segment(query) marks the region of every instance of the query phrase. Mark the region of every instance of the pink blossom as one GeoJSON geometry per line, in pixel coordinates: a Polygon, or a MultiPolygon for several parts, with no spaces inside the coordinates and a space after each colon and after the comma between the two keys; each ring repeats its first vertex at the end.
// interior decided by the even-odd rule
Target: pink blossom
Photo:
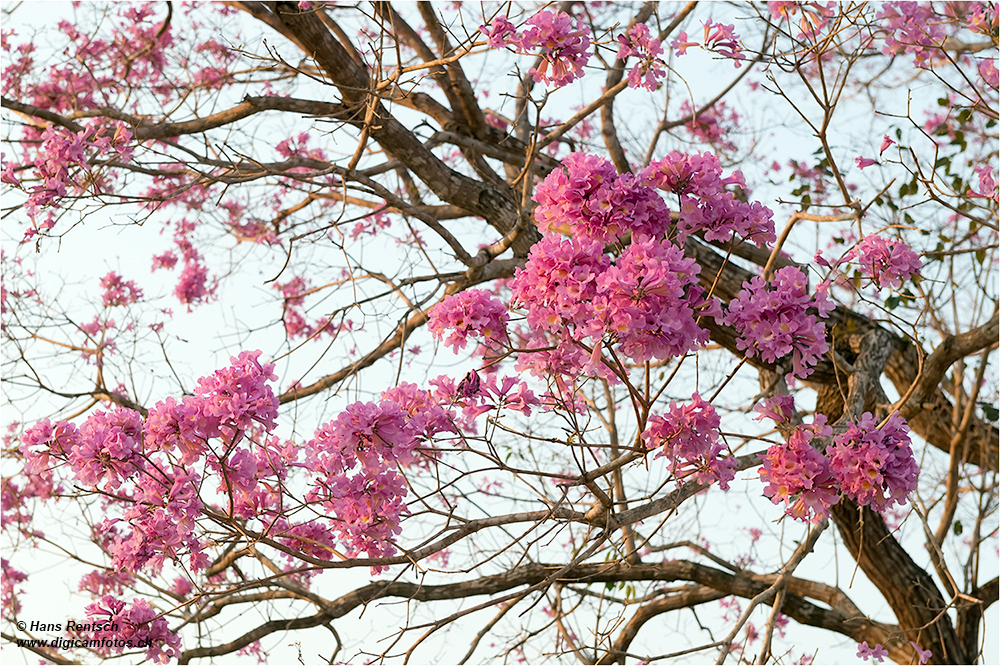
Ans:
{"type": "Polygon", "coordinates": [[[830,469],[829,461],[811,446],[810,441],[818,437],[828,437],[833,432],[826,424],[825,416],[817,415],[813,424],[795,429],[784,444],[772,445],[762,457],[764,463],[758,471],[762,482],[766,484],[764,493],[775,505],[783,501],[786,505],[786,514],[798,520],[818,522],[828,515],[830,507],[840,500],[835,478],[830,469]]]}
{"type": "Polygon", "coordinates": [[[553,170],[536,189],[534,199],[539,204],[533,213],[539,229],[544,232],[553,231],[604,243],[612,242],[628,232],[648,234],[656,236],[663,234],[670,224],[670,215],[666,204],[646,180],[627,174],[619,175],[610,162],[597,156],[583,153],[572,153],[563,160],[564,169],[553,170]]]}
{"type": "Polygon", "coordinates": [[[641,181],[659,189],[678,196],[680,207],[677,224],[678,240],[682,241],[690,234],[703,231],[708,241],[730,241],[734,234],[761,245],[775,241],[772,211],[758,202],[745,202],[737,200],[732,192],[725,189],[729,185],[745,185],[742,173],[738,171],[723,179],[721,165],[717,157],[709,153],[686,154],[674,151],[661,160],[655,160],[637,176],[641,181]]]}
{"type": "Polygon", "coordinates": [[[998,190],[997,184],[992,174],[992,168],[988,165],[982,165],[974,169],[978,177],[979,183],[978,190],[969,189],[967,193],[969,196],[989,198],[996,200],[1000,200],[1000,193],[998,190]]]}
{"type": "Polygon", "coordinates": [[[698,483],[709,484],[718,481],[722,490],[728,490],[728,484],[735,476],[735,463],[733,457],[726,455],[726,448],[719,440],[720,419],[711,404],[701,399],[698,393],[694,393],[689,404],[679,405],[673,401],[662,417],[653,415],[641,437],[648,448],[661,448],[656,457],[668,458],[670,472],[678,482],[693,476],[698,483]]]}
{"type": "Polygon", "coordinates": [[[689,39],[686,32],[681,32],[676,39],[672,40],[670,45],[675,51],[675,55],[678,57],[685,55],[688,48],[701,45],[696,42],[688,41],[689,39]]]}
{"type": "Polygon", "coordinates": [[[759,354],[765,361],[774,362],[792,352],[793,370],[788,376],[807,377],[816,363],[828,350],[825,327],[814,314],[807,314],[814,307],[819,317],[826,318],[834,306],[826,297],[825,290],[816,289],[814,294],[809,293],[805,274],[796,267],[790,266],[778,270],[770,286],[760,277],[754,277],[729,304],[729,312],[722,321],[738,330],[737,346],[751,358],[759,354]]]}
{"type": "Polygon", "coordinates": [[[1000,86],[1000,74],[993,58],[980,60],[978,66],[978,71],[983,81],[989,86],[995,90],[1000,86]]]}
{"type": "Polygon", "coordinates": [[[583,69],[590,57],[590,29],[578,19],[574,29],[572,17],[564,12],[555,13],[544,9],[527,20],[527,25],[531,26],[517,38],[516,43],[521,53],[528,53],[540,47],[541,62],[531,70],[535,82],[544,81],[560,88],[583,76],[583,69]]]}
{"type": "Polygon", "coordinates": [[[910,447],[909,429],[906,422],[895,413],[880,427],[872,415],[866,412],[858,423],[852,423],[848,430],[834,438],[832,446],[827,447],[826,453],[830,458],[830,468],[844,494],[856,500],[859,505],[870,505],[877,510],[884,511],[896,504],[905,504],[908,494],[915,489],[919,470],[910,447]]]}
{"type": "Polygon", "coordinates": [[[754,419],[759,421],[766,417],[778,424],[788,423],[795,414],[794,399],[791,395],[785,394],[779,394],[767,399],[762,403],[758,404],[755,408],[759,415],[754,419]]]}
{"type": "Polygon", "coordinates": [[[884,134],[882,142],[880,148],[880,157],[889,147],[895,143],[893,140],[891,140],[887,134],[884,134]]]}
{"type": "Polygon", "coordinates": [[[734,25],[725,25],[708,20],[704,24],[704,48],[734,60],[734,66],[739,69],[741,60],[745,59],[742,47],[739,43],[739,36],[734,34],[734,25]]]}
{"type": "Polygon", "coordinates": [[[103,290],[102,300],[105,307],[112,306],[121,306],[131,304],[136,302],[142,298],[143,294],[142,290],[136,286],[134,282],[125,280],[115,272],[110,272],[101,279],[100,283],[103,290]]]}
{"type": "Polygon", "coordinates": [[[180,654],[181,642],[179,636],[170,631],[167,622],[162,615],[156,612],[145,599],[137,598],[126,610],[126,603],[106,594],[100,601],[90,605],[86,609],[87,619],[93,621],[96,628],[87,635],[87,639],[109,639],[110,645],[121,645],[109,649],[110,653],[119,654],[132,647],[142,644],[147,646],[146,659],[163,665],[180,654]]]}
{"type": "Polygon", "coordinates": [[[512,34],[516,40],[516,32],[514,26],[503,16],[497,16],[491,23],[489,29],[485,26],[480,26],[479,30],[488,37],[488,45],[492,48],[504,48],[512,41],[511,36],[512,34]]]}
{"type": "Polygon", "coordinates": [[[720,101],[696,115],[695,110],[688,99],[682,103],[679,111],[682,116],[691,116],[691,121],[683,126],[695,137],[706,143],[713,145],[719,150],[732,151],[736,150],[736,144],[729,139],[739,127],[740,121],[740,115],[734,110],[729,108],[724,101],[720,101]]]}
{"type": "Polygon", "coordinates": [[[921,650],[920,646],[914,641],[909,641],[909,643],[914,649],[918,658],[918,663],[921,665],[926,664],[933,655],[932,650],[921,650]]]}
{"type": "Polygon", "coordinates": [[[451,346],[456,353],[466,346],[468,336],[481,337],[490,344],[503,346],[507,341],[506,325],[509,320],[507,309],[503,303],[484,290],[470,289],[456,294],[448,295],[431,309],[429,320],[429,328],[435,338],[444,340],[446,346],[451,346]]]}
{"type": "Polygon", "coordinates": [[[866,641],[858,645],[857,657],[862,658],[867,662],[870,656],[874,663],[881,663],[888,654],[881,644],[877,644],[872,648],[869,647],[867,641],[866,641]]]}
{"type": "Polygon", "coordinates": [[[914,54],[914,65],[918,67],[927,67],[932,59],[940,53],[940,46],[948,36],[947,21],[941,20],[930,3],[907,1],[903,2],[886,2],[882,4],[876,17],[881,21],[886,34],[883,53],[887,55],[910,53],[914,54]]]}
{"type": "Polygon", "coordinates": [[[650,37],[649,27],[642,23],[637,23],[628,31],[627,35],[619,35],[617,40],[620,44],[617,58],[624,61],[628,56],[640,57],[640,61],[630,71],[628,77],[630,87],[635,88],[642,87],[652,91],[657,90],[659,80],[665,76],[664,68],[665,64],[659,56],[664,52],[659,40],[650,37]]]}
{"type": "Polygon", "coordinates": [[[886,286],[892,289],[899,289],[904,281],[908,280],[914,275],[918,275],[922,264],[918,256],[903,241],[889,240],[877,234],[869,234],[843,258],[850,259],[856,257],[863,272],[870,277],[879,288],[886,286]]]}
{"type": "Polygon", "coordinates": [[[16,617],[20,611],[20,604],[16,595],[22,591],[17,586],[27,580],[28,576],[22,572],[12,567],[6,558],[0,558],[0,574],[2,574],[2,578],[0,578],[0,605],[2,605],[3,614],[5,618],[16,617]]]}
{"type": "Polygon", "coordinates": [[[872,166],[878,163],[877,160],[866,158],[862,156],[858,156],[855,160],[857,166],[860,171],[870,166],[872,166]]]}

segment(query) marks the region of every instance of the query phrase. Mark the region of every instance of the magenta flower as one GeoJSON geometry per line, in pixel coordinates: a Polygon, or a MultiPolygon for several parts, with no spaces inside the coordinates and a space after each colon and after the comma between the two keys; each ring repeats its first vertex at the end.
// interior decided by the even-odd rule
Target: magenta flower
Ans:
{"type": "Polygon", "coordinates": [[[978,177],[979,182],[979,186],[978,190],[968,189],[968,196],[988,198],[996,200],[1000,200],[1000,194],[998,191],[997,184],[992,174],[992,168],[988,165],[982,165],[974,169],[978,177]]]}
{"type": "Polygon", "coordinates": [[[888,654],[881,644],[877,644],[872,648],[869,647],[867,641],[866,641],[858,645],[857,657],[862,658],[867,662],[870,656],[874,663],[881,663],[888,654]]]}
{"type": "Polygon", "coordinates": [[[745,59],[742,47],[739,43],[739,36],[734,34],[734,26],[721,24],[708,20],[704,25],[704,47],[719,54],[734,60],[734,65],[737,69],[741,66],[739,61],[745,59]]]}
{"type": "Polygon", "coordinates": [[[784,444],[777,444],[771,447],[762,455],[763,465],[758,471],[762,482],[767,484],[763,493],[775,504],[783,501],[786,505],[786,514],[797,520],[819,522],[829,514],[829,507],[837,503],[840,497],[835,478],[830,469],[829,461],[809,443],[817,437],[827,437],[833,432],[826,424],[825,416],[817,415],[813,424],[795,429],[784,444]]]}
{"type": "Polygon", "coordinates": [[[488,37],[488,45],[492,48],[504,48],[510,43],[516,41],[516,32],[514,26],[503,16],[497,16],[491,23],[489,29],[485,26],[480,26],[480,31],[488,37]],[[515,36],[512,40],[511,35],[515,36]]]}
{"type": "Polygon", "coordinates": [[[863,170],[863,169],[878,163],[876,160],[868,158],[862,156],[858,156],[855,160],[857,166],[859,170],[863,170]]]}
{"type": "Polygon", "coordinates": [[[114,647],[108,648],[109,652],[119,654],[128,649],[141,645],[146,646],[146,659],[156,663],[165,664],[179,655],[181,648],[180,637],[170,631],[166,619],[149,605],[148,601],[140,598],[134,599],[126,611],[126,603],[117,599],[110,595],[105,595],[100,601],[90,605],[86,609],[87,616],[98,628],[87,634],[86,638],[98,640],[107,639],[107,644],[114,647]]]}
{"type": "Polygon", "coordinates": [[[142,290],[136,286],[134,282],[125,280],[115,272],[110,272],[101,279],[100,283],[104,292],[102,296],[103,303],[105,307],[112,306],[121,306],[131,304],[136,302],[142,298],[143,294],[142,290]]]}
{"type": "MultiPolygon", "coordinates": [[[[520,52],[526,53],[540,47],[541,63],[531,70],[535,82],[544,81],[559,87],[566,85],[583,76],[583,69],[590,57],[590,30],[582,21],[577,20],[574,29],[572,17],[564,12],[555,13],[551,11],[545,10],[537,13],[525,22],[531,27],[524,31],[516,40],[520,52]]],[[[507,40],[510,44],[515,40],[507,40]]]]}
{"type": "Polygon", "coordinates": [[[816,363],[828,350],[825,326],[812,314],[807,312],[814,307],[819,317],[826,318],[834,306],[827,298],[824,289],[817,288],[810,294],[805,274],[796,267],[789,266],[778,270],[770,286],[760,277],[754,277],[729,304],[729,312],[722,321],[738,330],[737,346],[751,358],[758,355],[766,361],[773,362],[792,353],[793,370],[788,376],[807,377],[816,363]]]}
{"type": "Polygon", "coordinates": [[[762,403],[758,404],[755,408],[759,415],[754,419],[759,421],[766,417],[778,424],[788,423],[795,413],[794,399],[791,395],[785,394],[779,394],[767,399],[762,403]]]}
{"type": "Polygon", "coordinates": [[[932,650],[921,650],[918,644],[913,641],[909,641],[909,643],[914,649],[918,658],[918,663],[921,665],[926,664],[933,655],[932,650]]]}
{"type": "Polygon", "coordinates": [[[856,257],[862,270],[873,282],[879,288],[886,286],[892,289],[899,289],[903,282],[919,274],[922,264],[918,256],[902,241],[886,239],[876,234],[870,234],[845,256],[845,260],[856,257]]]}
{"type": "Polygon", "coordinates": [[[673,401],[663,416],[651,416],[642,437],[647,448],[661,448],[656,458],[664,457],[668,458],[670,471],[679,484],[684,480],[693,476],[698,483],[709,484],[718,481],[722,490],[728,490],[728,484],[735,476],[735,462],[719,439],[720,418],[710,403],[703,400],[698,393],[693,393],[691,403],[679,405],[673,401]]]}
{"type": "Polygon", "coordinates": [[[852,423],[847,431],[834,438],[832,446],[827,447],[826,452],[830,459],[830,468],[844,494],[856,500],[859,505],[869,505],[882,513],[896,504],[905,504],[908,496],[916,487],[919,470],[910,447],[909,429],[905,421],[894,413],[880,429],[873,415],[866,412],[858,423],[852,423]]]}
{"type": "Polygon", "coordinates": [[[484,290],[471,289],[447,296],[430,310],[429,328],[436,339],[443,339],[446,346],[451,346],[455,352],[466,347],[468,336],[483,337],[488,344],[502,345],[507,342],[506,326],[509,319],[507,308],[503,303],[484,290]]]}
{"type": "Polygon", "coordinates": [[[887,134],[885,134],[882,141],[880,148],[880,158],[884,151],[896,142],[892,141],[887,134]]]}
{"type": "Polygon", "coordinates": [[[665,76],[664,68],[665,64],[659,56],[664,52],[659,40],[650,37],[649,28],[643,23],[638,23],[631,28],[626,35],[619,35],[617,39],[621,46],[618,53],[617,58],[624,61],[628,56],[640,57],[640,61],[630,71],[628,77],[630,87],[635,88],[642,87],[652,91],[656,90],[659,80],[665,76]]]}
{"type": "Polygon", "coordinates": [[[701,46],[696,42],[688,41],[688,36],[686,32],[681,32],[676,39],[671,41],[670,47],[675,50],[675,55],[679,57],[685,55],[688,48],[696,46],[701,46]]]}

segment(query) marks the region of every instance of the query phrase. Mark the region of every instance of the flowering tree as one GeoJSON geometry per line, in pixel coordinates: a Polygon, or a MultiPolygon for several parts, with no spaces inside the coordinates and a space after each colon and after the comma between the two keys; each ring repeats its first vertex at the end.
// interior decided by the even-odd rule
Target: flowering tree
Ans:
{"type": "Polygon", "coordinates": [[[53,19],[28,4],[10,12],[3,34],[4,334],[3,652],[29,651],[55,663],[118,657],[180,663],[247,655],[309,661],[565,661],[706,660],[761,663],[857,658],[912,663],[972,663],[993,657],[982,632],[997,600],[997,6],[993,3],[779,3],[503,4],[269,2],[82,4],[53,19]],[[38,626],[37,595],[63,594],[76,589],[55,629],[38,626]],[[23,643],[48,636],[96,642],[23,643]]]}

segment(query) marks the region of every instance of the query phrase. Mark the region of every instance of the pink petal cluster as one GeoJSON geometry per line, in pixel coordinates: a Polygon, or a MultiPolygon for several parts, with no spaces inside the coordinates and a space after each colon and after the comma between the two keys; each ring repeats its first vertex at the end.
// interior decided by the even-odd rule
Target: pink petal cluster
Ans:
{"type": "Polygon", "coordinates": [[[26,574],[12,567],[6,558],[0,558],[0,608],[2,608],[2,614],[5,619],[12,619],[20,613],[20,604],[17,597],[21,590],[16,587],[28,578],[26,574]]]}
{"type": "Polygon", "coordinates": [[[735,462],[721,442],[719,434],[720,419],[713,406],[694,393],[690,403],[680,405],[673,401],[663,416],[653,415],[641,437],[648,448],[661,448],[656,457],[668,458],[670,472],[678,482],[691,477],[699,483],[710,484],[718,481],[722,490],[728,490],[728,484],[735,476],[735,462]]]}
{"type": "Polygon", "coordinates": [[[866,158],[862,156],[858,156],[855,160],[856,165],[860,171],[868,167],[878,164],[877,160],[866,158]]]}
{"type": "Polygon", "coordinates": [[[637,234],[612,266],[600,242],[563,239],[549,235],[533,247],[525,268],[518,271],[512,284],[514,302],[528,309],[527,323],[533,330],[554,332],[565,326],[572,339],[580,341],[590,340],[597,355],[602,340],[620,344],[622,353],[632,360],[639,361],[681,355],[707,340],[707,332],[695,324],[695,313],[706,307],[711,315],[711,304],[702,297],[703,291],[697,284],[698,267],[693,260],[685,258],[680,248],[668,242],[637,234]]]}
{"type": "Polygon", "coordinates": [[[586,337],[592,312],[589,304],[597,297],[597,279],[610,265],[610,260],[603,252],[604,246],[601,242],[574,238],[567,239],[548,234],[532,247],[525,267],[517,270],[512,285],[512,304],[516,307],[519,303],[528,309],[527,324],[533,330],[557,331],[565,324],[581,329],[580,337],[586,337]]]}
{"type": "Polygon", "coordinates": [[[845,256],[846,259],[856,258],[863,272],[880,288],[900,289],[902,283],[919,274],[922,264],[917,254],[913,252],[907,244],[901,241],[888,239],[876,234],[870,234],[860,241],[854,249],[845,256]]]}
{"type": "Polygon", "coordinates": [[[148,601],[140,598],[133,600],[130,606],[110,595],[105,595],[100,601],[88,606],[86,612],[89,621],[101,627],[88,634],[86,638],[100,641],[105,639],[112,644],[107,650],[107,654],[119,654],[141,648],[146,648],[146,660],[161,664],[165,664],[180,655],[181,643],[178,635],[170,631],[167,621],[149,605],[148,601]]]}
{"type": "Polygon", "coordinates": [[[812,367],[828,350],[825,326],[809,310],[814,308],[819,316],[825,318],[834,306],[826,297],[825,289],[817,289],[815,294],[810,293],[805,275],[798,267],[790,266],[778,270],[770,286],[759,276],[746,283],[737,297],[730,302],[728,312],[722,321],[738,331],[737,347],[752,358],[758,355],[769,363],[793,353],[793,372],[788,374],[805,379],[812,371],[812,367]]]}
{"type": "Polygon", "coordinates": [[[142,416],[136,411],[120,407],[111,412],[97,411],[87,419],[77,432],[77,440],[69,453],[69,461],[78,480],[89,486],[97,486],[103,478],[105,490],[118,489],[123,482],[139,473],[146,466],[143,457],[142,416]]]}
{"type": "Polygon", "coordinates": [[[358,402],[351,405],[335,419],[316,431],[315,438],[306,443],[306,466],[317,477],[306,498],[337,518],[333,526],[340,540],[352,555],[362,552],[374,557],[391,555],[396,551],[391,539],[400,531],[401,516],[409,511],[404,500],[409,489],[397,469],[415,462],[417,448],[423,438],[454,427],[443,413],[421,415],[421,407],[427,404],[428,395],[407,387],[390,395],[404,398],[413,412],[408,411],[396,400],[382,400],[379,404],[358,402]]]}
{"type": "Polygon", "coordinates": [[[515,32],[513,27],[505,17],[496,17],[488,30],[484,25],[479,30],[488,36],[488,42],[491,47],[500,48],[506,45],[513,46],[520,53],[538,53],[541,62],[529,71],[536,82],[543,81],[559,87],[566,85],[583,76],[583,69],[590,57],[590,29],[580,20],[575,21],[567,13],[543,10],[530,17],[525,24],[529,27],[519,34],[515,32]]]}
{"type": "Polygon", "coordinates": [[[733,193],[724,189],[731,184],[745,188],[744,178],[740,170],[723,179],[721,165],[717,157],[709,153],[686,154],[675,151],[660,160],[655,160],[639,174],[640,179],[651,186],[677,196],[680,206],[677,224],[678,239],[682,241],[690,234],[703,232],[708,240],[729,241],[735,235],[762,245],[775,242],[773,212],[758,202],[744,202],[737,199],[733,193]]]}
{"type": "Polygon", "coordinates": [[[914,54],[914,65],[918,67],[927,67],[934,58],[942,56],[940,46],[949,35],[949,22],[937,14],[930,3],[911,1],[892,1],[881,4],[876,18],[881,21],[885,36],[884,55],[910,53],[914,54]]]}
{"type": "Polygon", "coordinates": [[[789,422],[795,413],[794,399],[791,395],[785,394],[779,394],[767,399],[762,403],[758,404],[755,408],[759,415],[754,419],[759,421],[766,417],[770,419],[779,425],[789,422]]]}
{"type": "Polygon", "coordinates": [[[444,340],[444,345],[452,347],[454,352],[466,348],[468,336],[482,337],[487,344],[499,346],[507,342],[506,326],[509,319],[507,308],[502,302],[487,291],[475,289],[471,289],[449,295],[431,309],[429,317],[429,328],[435,338],[444,340]]]}
{"type": "Polygon", "coordinates": [[[745,59],[742,47],[739,43],[739,36],[734,33],[734,25],[725,25],[708,20],[704,24],[704,33],[703,42],[704,48],[734,60],[734,66],[739,69],[741,60],[745,59]]]}
{"type": "Polygon", "coordinates": [[[643,23],[636,23],[626,34],[617,36],[620,46],[617,58],[622,61],[631,56],[637,57],[641,60],[630,70],[628,75],[629,87],[634,88],[641,87],[654,92],[659,85],[659,80],[665,76],[665,62],[659,57],[664,53],[660,40],[651,37],[648,26],[643,23]]]}
{"type": "Polygon", "coordinates": [[[736,144],[728,138],[739,128],[741,118],[735,110],[729,108],[724,101],[720,101],[695,116],[695,110],[689,100],[685,100],[680,107],[680,114],[685,117],[692,116],[691,121],[683,126],[697,139],[723,150],[732,152],[736,149],[736,144]]]}
{"type": "Polygon", "coordinates": [[[884,657],[888,655],[888,651],[884,649],[881,644],[877,644],[873,647],[869,647],[867,640],[858,645],[857,657],[862,658],[867,662],[871,657],[874,664],[884,662],[884,657]]]}
{"type": "Polygon", "coordinates": [[[112,306],[121,306],[131,304],[136,302],[142,298],[143,294],[142,290],[136,286],[134,282],[125,280],[115,272],[110,272],[100,280],[100,285],[103,290],[102,300],[105,307],[112,306]]]}
{"type": "Polygon", "coordinates": [[[589,304],[592,315],[589,331],[595,343],[605,337],[618,342],[622,353],[636,362],[677,357],[708,341],[708,332],[696,325],[695,314],[722,314],[716,301],[708,301],[703,298],[704,289],[697,285],[700,268],[693,259],[685,257],[682,249],[673,244],[638,235],[611,266],[597,278],[597,297],[589,304]]]}
{"type": "Polygon", "coordinates": [[[563,160],[564,169],[553,170],[536,189],[534,199],[539,204],[534,213],[535,221],[542,232],[553,231],[610,244],[628,232],[659,236],[666,231],[670,223],[669,210],[659,194],[643,180],[630,174],[618,174],[614,166],[606,159],[585,153],[572,153],[563,160]]]}
{"type": "MultiPolygon", "coordinates": [[[[185,219],[177,224],[173,240],[183,259],[184,267],[174,291],[175,295],[181,303],[188,307],[189,312],[194,305],[206,302],[215,294],[216,285],[210,282],[207,268],[204,264],[201,253],[194,246],[191,237],[198,224],[185,219]]],[[[153,270],[160,268],[173,269],[178,260],[172,251],[153,257],[153,270]]],[[[149,196],[161,196],[152,192],[149,196]]]]}
{"type": "Polygon", "coordinates": [[[765,486],[764,493],[775,505],[783,501],[786,505],[786,514],[798,520],[818,522],[828,515],[830,507],[839,501],[840,494],[828,460],[809,443],[816,437],[829,437],[833,430],[826,425],[826,418],[822,415],[817,415],[813,424],[795,429],[785,443],[771,446],[766,453],[762,454],[763,464],[758,472],[765,486]]]}
{"type": "Polygon", "coordinates": [[[968,189],[968,196],[988,198],[996,201],[1000,201],[1000,190],[993,176],[993,170],[991,166],[987,165],[982,165],[974,169],[979,181],[979,186],[977,190],[968,189]]]}
{"type": "Polygon", "coordinates": [[[895,504],[905,504],[908,494],[915,489],[919,470],[910,447],[909,428],[904,419],[896,414],[892,415],[881,428],[871,413],[866,412],[858,423],[853,423],[846,432],[834,438],[834,444],[825,450],[830,459],[830,467],[843,493],[857,501],[859,505],[869,505],[881,512],[891,508],[895,504]]]}
{"type": "Polygon", "coordinates": [[[498,16],[491,21],[489,28],[485,26],[480,26],[480,30],[488,39],[487,43],[492,48],[505,48],[508,44],[516,40],[516,29],[505,16],[498,16]]]}

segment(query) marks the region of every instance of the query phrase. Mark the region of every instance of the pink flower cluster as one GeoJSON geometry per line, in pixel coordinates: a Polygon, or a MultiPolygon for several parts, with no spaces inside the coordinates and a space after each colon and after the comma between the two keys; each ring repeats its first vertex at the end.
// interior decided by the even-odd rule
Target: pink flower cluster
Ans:
{"type": "Polygon", "coordinates": [[[17,616],[20,611],[20,604],[17,597],[21,590],[17,589],[18,585],[28,579],[27,575],[11,566],[6,558],[0,558],[0,605],[3,617],[7,619],[12,619],[17,616]]]}
{"type": "Polygon", "coordinates": [[[800,32],[797,36],[798,40],[806,38],[815,41],[822,29],[828,25],[835,12],[837,2],[799,2],[795,0],[769,0],[767,3],[772,19],[776,21],[785,20],[790,20],[802,9],[802,17],[799,24],[800,32]]]}
{"type": "Polygon", "coordinates": [[[833,430],[827,426],[825,416],[817,415],[813,424],[795,429],[785,443],[771,446],[766,453],[762,454],[763,464],[758,472],[765,486],[764,493],[775,505],[783,501],[786,505],[786,514],[798,520],[818,522],[828,515],[830,507],[839,501],[839,493],[836,480],[830,469],[829,461],[809,443],[816,437],[829,437],[833,430]]]}
{"type": "Polygon", "coordinates": [[[404,480],[397,470],[414,462],[417,448],[423,437],[445,430],[455,430],[443,409],[435,405],[428,406],[428,398],[410,384],[389,395],[406,399],[413,414],[395,400],[382,400],[379,404],[358,402],[348,406],[337,418],[318,429],[314,438],[305,444],[307,468],[317,477],[306,498],[337,518],[334,528],[351,555],[364,552],[373,557],[387,556],[396,552],[391,540],[400,530],[401,515],[409,511],[404,500],[408,490],[404,480]]]}
{"type": "MultiPolygon", "coordinates": [[[[187,306],[190,312],[192,306],[209,300],[215,292],[216,285],[209,283],[208,268],[204,265],[202,255],[195,247],[190,237],[196,228],[196,224],[187,220],[183,220],[177,224],[173,239],[176,246],[180,251],[184,262],[184,268],[174,291],[175,295],[181,303],[187,306]]],[[[177,258],[171,251],[154,257],[153,264],[153,270],[160,268],[172,269],[177,264],[177,258]]]]}
{"type": "Polygon", "coordinates": [[[429,328],[435,338],[440,339],[455,352],[466,347],[468,336],[482,337],[488,345],[499,347],[507,343],[506,327],[509,317],[506,305],[485,290],[470,289],[454,294],[448,295],[430,310],[429,328]]]}
{"type": "Polygon", "coordinates": [[[734,33],[734,25],[725,25],[708,20],[704,24],[703,46],[706,50],[713,51],[725,57],[732,59],[736,68],[740,67],[740,61],[745,59],[742,47],[739,43],[739,36],[734,33]]]}
{"type": "Polygon", "coordinates": [[[533,247],[525,268],[518,271],[512,284],[514,303],[523,305],[528,310],[527,323],[534,330],[555,332],[564,325],[574,340],[591,340],[597,355],[602,340],[619,343],[623,354],[635,362],[681,355],[707,340],[707,333],[694,322],[695,313],[711,306],[696,283],[699,269],[693,260],[685,258],[681,249],[668,242],[636,235],[613,266],[597,241],[576,241],[549,235],[533,247]]]}
{"type": "Polygon", "coordinates": [[[739,128],[740,116],[735,110],[729,108],[724,101],[720,101],[711,107],[694,116],[695,110],[688,99],[682,103],[679,111],[682,116],[692,115],[692,120],[684,126],[694,137],[719,149],[732,152],[736,150],[736,145],[729,137],[739,128]]]}
{"type": "Polygon", "coordinates": [[[539,204],[534,213],[535,221],[542,232],[559,232],[579,238],[609,243],[630,232],[660,237],[670,225],[670,214],[664,201],[645,179],[628,174],[619,174],[609,161],[597,156],[584,153],[572,153],[563,160],[564,169],[553,170],[536,189],[534,199],[539,204]]]}
{"type": "Polygon", "coordinates": [[[937,14],[930,3],[910,1],[890,1],[882,4],[876,18],[883,22],[883,29],[886,33],[883,53],[887,55],[910,53],[914,54],[914,65],[918,67],[927,67],[935,57],[941,57],[941,46],[949,34],[949,21],[937,14]]]}
{"type": "Polygon", "coordinates": [[[573,18],[564,12],[554,12],[544,9],[528,19],[526,23],[529,27],[518,35],[505,17],[495,18],[488,30],[484,25],[479,29],[489,37],[488,44],[496,49],[504,45],[513,46],[520,53],[532,53],[539,49],[540,64],[530,70],[535,82],[544,81],[560,88],[583,76],[583,68],[590,58],[590,29],[579,19],[574,24],[573,18]]]}
{"type": "Polygon", "coordinates": [[[996,201],[1000,201],[1000,190],[993,176],[993,170],[991,166],[987,165],[983,165],[973,169],[977,175],[979,183],[978,190],[968,189],[968,196],[988,198],[996,201]]]}
{"type": "Polygon", "coordinates": [[[869,234],[846,255],[845,259],[857,258],[862,271],[880,288],[899,289],[903,283],[914,275],[918,275],[922,264],[917,254],[913,252],[907,244],[901,241],[888,239],[876,234],[869,234]]]}
{"type": "Polygon", "coordinates": [[[834,438],[833,446],[827,448],[827,454],[830,458],[830,467],[843,493],[857,501],[859,505],[869,505],[882,513],[896,504],[905,504],[908,494],[915,489],[919,470],[910,447],[909,429],[905,421],[894,413],[880,429],[874,416],[866,412],[858,423],[852,424],[846,432],[834,438]]]}
{"type": "Polygon", "coordinates": [[[693,259],[685,257],[681,247],[638,234],[613,264],[597,278],[597,296],[590,305],[591,316],[589,332],[596,344],[604,337],[618,341],[622,354],[636,362],[677,357],[708,341],[708,332],[698,327],[695,321],[696,314],[716,316],[722,314],[717,301],[703,299],[704,290],[697,284],[700,268],[693,259]]]}
{"type": "Polygon", "coordinates": [[[748,203],[737,200],[733,194],[725,189],[728,185],[746,186],[742,173],[738,171],[723,179],[721,165],[717,157],[708,153],[685,154],[675,151],[660,160],[654,160],[640,175],[643,181],[656,188],[677,195],[680,205],[677,226],[679,241],[694,233],[703,232],[708,240],[729,241],[735,235],[762,245],[775,242],[774,225],[771,210],[757,202],[748,203]]]}
{"type": "Polygon", "coordinates": [[[181,645],[180,636],[170,631],[166,620],[150,606],[145,599],[135,599],[129,607],[125,602],[106,594],[100,601],[88,606],[86,612],[88,619],[101,627],[86,636],[96,640],[108,639],[114,646],[106,651],[112,655],[145,647],[147,660],[165,665],[171,659],[179,656],[181,645]]]}
{"type": "Polygon", "coordinates": [[[888,655],[888,651],[880,644],[877,644],[873,647],[869,647],[867,640],[858,645],[857,656],[867,662],[871,658],[874,664],[880,663],[884,661],[884,657],[888,655]]]}
{"type": "MultiPolygon", "coordinates": [[[[36,173],[41,177],[42,183],[32,187],[25,205],[25,211],[33,221],[37,218],[42,208],[55,205],[58,199],[66,196],[70,190],[78,191],[85,187],[86,179],[75,176],[74,171],[90,171],[88,153],[111,155],[122,161],[130,161],[132,154],[131,143],[132,135],[129,129],[121,122],[90,126],[77,133],[50,125],[40,135],[41,142],[33,161],[36,173]]],[[[5,181],[20,186],[18,179],[13,176],[15,164],[7,161],[5,181]]]]}
{"type": "Polygon", "coordinates": [[[773,362],[793,353],[793,371],[787,376],[807,377],[816,363],[828,350],[825,326],[808,310],[814,307],[819,316],[825,318],[835,306],[826,297],[825,288],[817,289],[815,294],[810,294],[805,273],[791,265],[777,271],[771,286],[760,277],[754,277],[729,304],[728,314],[721,320],[738,331],[737,347],[752,358],[758,355],[766,361],[773,362]]]}
{"type": "Polygon", "coordinates": [[[142,290],[136,286],[134,282],[125,280],[115,272],[110,272],[101,279],[100,284],[103,290],[102,299],[105,307],[112,306],[119,306],[128,305],[136,302],[142,298],[143,294],[142,290]]]}
{"type": "Polygon", "coordinates": [[[679,405],[673,401],[663,416],[651,416],[642,437],[647,448],[661,448],[656,457],[668,458],[670,472],[678,483],[692,476],[697,483],[710,484],[718,481],[722,490],[728,490],[728,484],[735,476],[735,462],[732,456],[727,455],[726,447],[721,443],[719,433],[720,419],[713,406],[694,393],[690,403],[679,405]]]}
{"type": "Polygon", "coordinates": [[[628,75],[629,87],[635,88],[641,87],[653,92],[659,87],[659,80],[665,76],[665,62],[659,57],[664,53],[660,40],[651,37],[648,26],[643,23],[637,23],[624,35],[619,35],[617,41],[621,44],[616,58],[623,61],[631,55],[641,60],[630,70],[628,75]]]}

